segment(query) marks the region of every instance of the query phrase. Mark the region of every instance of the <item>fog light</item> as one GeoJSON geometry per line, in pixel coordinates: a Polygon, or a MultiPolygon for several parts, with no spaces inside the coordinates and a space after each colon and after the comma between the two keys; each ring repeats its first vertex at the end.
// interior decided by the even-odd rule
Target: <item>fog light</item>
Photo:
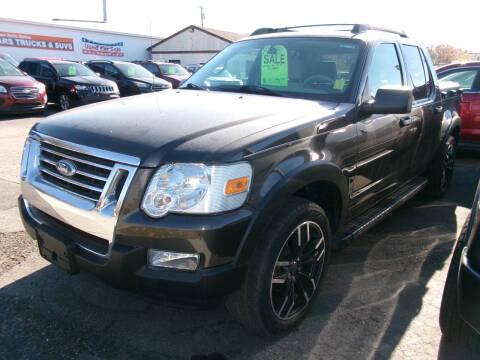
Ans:
{"type": "Polygon", "coordinates": [[[198,267],[200,258],[199,254],[183,253],[149,249],[148,252],[148,264],[153,267],[157,267],[170,268],[174,269],[181,270],[195,271],[198,267]]]}

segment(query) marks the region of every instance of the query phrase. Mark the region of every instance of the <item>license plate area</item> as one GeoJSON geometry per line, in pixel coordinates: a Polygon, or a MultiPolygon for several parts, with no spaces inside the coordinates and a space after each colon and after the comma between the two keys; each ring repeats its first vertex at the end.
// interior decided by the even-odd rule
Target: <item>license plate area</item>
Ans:
{"type": "Polygon", "coordinates": [[[66,244],[61,241],[51,237],[45,234],[37,234],[38,244],[40,253],[43,258],[70,274],[74,274],[80,272],[73,255],[74,244],[66,244]]]}

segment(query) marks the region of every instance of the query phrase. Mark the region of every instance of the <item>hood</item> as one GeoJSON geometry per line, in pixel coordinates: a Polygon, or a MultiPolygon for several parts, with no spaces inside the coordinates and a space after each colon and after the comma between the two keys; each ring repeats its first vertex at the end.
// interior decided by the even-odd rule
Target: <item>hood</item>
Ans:
{"type": "Polygon", "coordinates": [[[29,76],[0,76],[0,83],[1,85],[14,86],[34,86],[37,82],[36,80],[29,76]]]}
{"type": "Polygon", "coordinates": [[[137,81],[145,83],[152,85],[152,84],[159,85],[167,85],[170,84],[166,81],[162,79],[157,77],[153,78],[149,77],[145,78],[141,77],[133,77],[128,79],[131,79],[129,80],[137,81]]]}
{"type": "Polygon", "coordinates": [[[343,109],[337,104],[333,103],[259,95],[189,90],[169,90],[161,92],[134,96],[86,106],[52,115],[46,120],[35,125],[34,130],[47,135],[75,143],[138,157],[142,167],[155,167],[164,162],[189,162],[222,163],[240,160],[244,155],[277,145],[279,141],[278,131],[289,132],[288,141],[294,140],[307,132],[298,130],[316,119],[328,119],[343,109]]]}
{"type": "Polygon", "coordinates": [[[183,81],[189,78],[191,76],[189,75],[164,75],[164,78],[167,80],[174,81],[178,83],[183,81]]]}
{"type": "Polygon", "coordinates": [[[112,85],[112,82],[106,79],[96,76],[70,76],[66,77],[62,77],[62,80],[67,81],[78,84],[85,85],[112,85]]]}

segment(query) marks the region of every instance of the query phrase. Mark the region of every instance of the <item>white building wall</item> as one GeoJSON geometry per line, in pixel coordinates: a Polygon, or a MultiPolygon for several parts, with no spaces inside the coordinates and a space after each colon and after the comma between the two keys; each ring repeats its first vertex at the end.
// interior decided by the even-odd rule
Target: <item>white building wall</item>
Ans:
{"type": "Polygon", "coordinates": [[[229,44],[229,42],[194,28],[190,28],[151,49],[152,52],[159,51],[194,51],[215,50],[220,51],[229,44]]]}
{"type": "MultiPolygon", "coordinates": [[[[4,19],[0,19],[0,52],[4,52],[13,56],[16,60],[20,61],[27,57],[54,57],[63,58],[69,60],[80,60],[85,61],[95,59],[123,60],[127,61],[139,59],[150,59],[150,54],[147,50],[148,47],[159,41],[159,39],[132,35],[60,26],[4,19]],[[19,47],[13,39],[18,35],[33,35],[43,37],[58,37],[70,39],[74,49],[63,50],[19,47]],[[90,49],[94,49],[98,53],[92,54],[87,54],[83,51],[88,51],[86,43],[90,45],[90,49]],[[122,46],[111,46],[97,45],[100,44],[117,44],[122,42],[122,46]],[[8,46],[2,45],[2,38],[4,43],[9,43],[13,42],[16,46],[8,46]],[[81,40],[85,38],[97,44],[87,43],[81,40]]],[[[65,47],[70,47],[67,40],[65,47]]]]}
{"type": "Polygon", "coordinates": [[[228,41],[222,39],[194,28],[190,28],[182,32],[165,41],[151,49],[152,53],[152,59],[159,61],[163,61],[167,62],[174,61],[180,61],[180,64],[185,65],[199,63],[204,63],[211,59],[216,53],[220,51],[230,44],[228,41]]]}
{"type": "Polygon", "coordinates": [[[194,53],[190,54],[182,53],[170,53],[168,54],[152,54],[152,59],[157,61],[168,62],[178,61],[179,59],[181,65],[185,66],[186,65],[192,64],[205,63],[217,54],[213,53],[194,53]]]}

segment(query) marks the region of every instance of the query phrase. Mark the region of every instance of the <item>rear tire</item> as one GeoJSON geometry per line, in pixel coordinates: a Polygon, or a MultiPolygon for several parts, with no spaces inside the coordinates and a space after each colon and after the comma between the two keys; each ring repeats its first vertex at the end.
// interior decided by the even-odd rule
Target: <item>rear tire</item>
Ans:
{"type": "Polygon", "coordinates": [[[480,351],[480,336],[462,319],[458,310],[458,275],[462,252],[465,245],[464,240],[469,221],[469,216],[464,225],[454,250],[447,277],[442,298],[439,321],[441,330],[444,337],[447,341],[457,343],[465,343],[470,347],[480,351]]]}
{"type": "Polygon", "coordinates": [[[426,189],[426,193],[432,198],[437,199],[442,197],[447,191],[450,186],[453,174],[456,154],[456,141],[454,137],[450,135],[433,161],[430,169],[427,175],[428,179],[428,183],[426,189]]]}
{"type": "Polygon", "coordinates": [[[250,331],[263,336],[282,335],[298,325],[303,319],[311,306],[326,272],[330,252],[331,236],[329,221],[323,209],[316,204],[300,198],[292,198],[288,207],[279,213],[268,227],[257,237],[258,245],[251,258],[245,279],[240,288],[227,299],[226,306],[230,313],[250,331]]]}

